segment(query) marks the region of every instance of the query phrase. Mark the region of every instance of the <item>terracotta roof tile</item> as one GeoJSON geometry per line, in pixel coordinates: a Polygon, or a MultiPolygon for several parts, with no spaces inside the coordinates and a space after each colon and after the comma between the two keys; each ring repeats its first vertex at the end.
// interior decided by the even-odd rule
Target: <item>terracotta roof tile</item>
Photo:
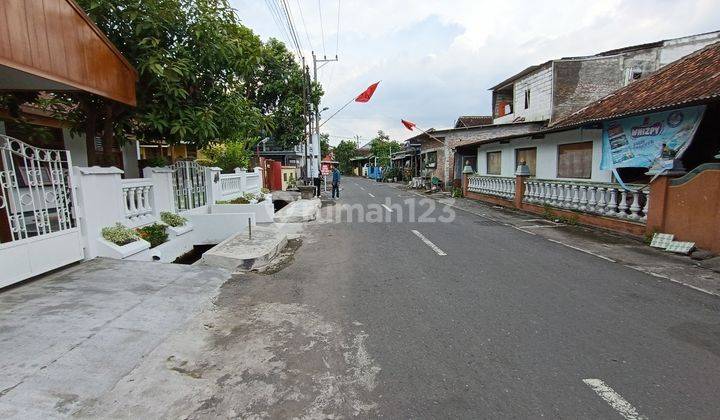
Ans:
{"type": "Polygon", "coordinates": [[[564,118],[550,124],[550,128],[570,127],[583,125],[587,123],[611,119],[648,112],[707,102],[711,100],[720,99],[720,42],[717,42],[668,65],[647,77],[632,83],[564,118]]]}
{"type": "Polygon", "coordinates": [[[454,128],[471,127],[485,125],[489,125],[493,123],[493,116],[459,116],[454,128]]]}

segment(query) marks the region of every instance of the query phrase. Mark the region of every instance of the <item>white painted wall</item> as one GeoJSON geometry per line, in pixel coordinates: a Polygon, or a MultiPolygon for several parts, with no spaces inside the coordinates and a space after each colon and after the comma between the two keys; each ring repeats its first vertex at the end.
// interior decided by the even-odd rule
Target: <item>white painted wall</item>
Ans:
{"type": "Polygon", "coordinates": [[[519,118],[524,118],[525,122],[549,120],[552,112],[552,65],[538,70],[521,78],[514,82],[513,113],[499,118],[494,118],[493,124],[499,124],[510,123],[519,118]],[[525,110],[525,91],[530,88],[530,96],[529,107],[525,110]]]}
{"type": "Polygon", "coordinates": [[[684,37],[666,41],[660,50],[659,59],[659,65],[662,67],[682,57],[700,49],[712,43],[720,41],[720,31],[716,31],[707,34],[684,37]]]}
{"type": "Polygon", "coordinates": [[[548,134],[542,139],[531,139],[527,137],[512,140],[507,144],[494,143],[478,147],[477,169],[479,174],[487,176],[487,152],[501,151],[501,176],[514,176],[515,170],[515,150],[519,148],[537,147],[536,177],[540,179],[558,179],[557,172],[558,145],[587,141],[593,141],[592,171],[590,179],[582,179],[586,181],[603,182],[612,182],[611,171],[600,170],[600,163],[602,155],[602,130],[575,129],[568,131],[548,134]]]}

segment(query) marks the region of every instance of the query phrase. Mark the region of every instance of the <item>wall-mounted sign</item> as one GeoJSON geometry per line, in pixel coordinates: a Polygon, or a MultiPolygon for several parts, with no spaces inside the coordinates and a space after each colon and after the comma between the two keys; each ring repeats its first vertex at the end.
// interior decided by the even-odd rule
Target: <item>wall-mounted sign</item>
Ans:
{"type": "Polygon", "coordinates": [[[603,122],[603,154],[600,168],[606,170],[625,167],[641,167],[659,170],[671,168],[673,160],[680,157],[692,141],[705,109],[705,105],[685,108],[603,122]]]}

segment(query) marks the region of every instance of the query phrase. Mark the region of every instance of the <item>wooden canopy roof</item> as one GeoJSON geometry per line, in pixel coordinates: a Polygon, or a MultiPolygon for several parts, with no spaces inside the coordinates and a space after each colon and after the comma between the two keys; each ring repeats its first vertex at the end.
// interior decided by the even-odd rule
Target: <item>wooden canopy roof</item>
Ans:
{"type": "Polygon", "coordinates": [[[73,0],[1,0],[0,5],[0,90],[87,91],[129,105],[136,105],[135,84],[138,76],[134,68],[73,0]]]}

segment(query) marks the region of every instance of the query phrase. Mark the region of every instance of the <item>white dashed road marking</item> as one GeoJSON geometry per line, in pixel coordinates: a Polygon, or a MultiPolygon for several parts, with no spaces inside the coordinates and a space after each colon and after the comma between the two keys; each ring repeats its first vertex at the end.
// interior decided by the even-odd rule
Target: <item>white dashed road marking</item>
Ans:
{"type": "Polygon", "coordinates": [[[375,197],[372,193],[368,193],[369,196],[375,198],[375,197]]]}
{"type": "Polygon", "coordinates": [[[381,206],[385,208],[387,211],[392,213],[394,211],[391,208],[384,204],[381,204],[381,206]]]}
{"type": "Polygon", "coordinates": [[[446,256],[447,254],[438,247],[417,230],[412,230],[412,232],[439,255],[442,256],[446,256]]]}
{"type": "Polygon", "coordinates": [[[640,415],[634,407],[620,395],[607,385],[601,379],[583,379],[583,382],[590,387],[605,401],[623,417],[629,420],[634,420],[647,419],[647,417],[640,415]]]}
{"type": "Polygon", "coordinates": [[[536,233],[526,230],[521,227],[520,227],[509,225],[513,228],[519,231],[532,235],[536,236],[536,233]]]}
{"type": "Polygon", "coordinates": [[[364,191],[366,189],[364,187],[360,186],[359,188],[364,191]]]}

